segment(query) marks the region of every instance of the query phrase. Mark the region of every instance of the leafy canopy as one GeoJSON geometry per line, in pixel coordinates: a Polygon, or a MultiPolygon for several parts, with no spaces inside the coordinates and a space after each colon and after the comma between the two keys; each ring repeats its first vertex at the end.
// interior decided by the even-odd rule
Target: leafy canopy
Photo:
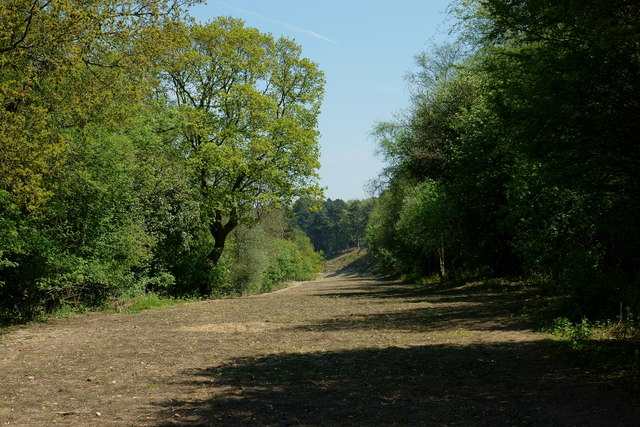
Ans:
{"type": "Polygon", "coordinates": [[[176,143],[186,159],[194,182],[199,188],[203,212],[207,216],[219,253],[227,234],[240,223],[249,221],[254,210],[288,205],[296,198],[317,198],[323,193],[318,184],[319,152],[316,125],[323,93],[324,78],[316,63],[301,57],[301,48],[292,41],[284,38],[278,39],[245,26],[241,19],[219,18],[205,25],[193,25],[184,46],[168,65],[166,75],[168,93],[179,114],[176,143]]]}

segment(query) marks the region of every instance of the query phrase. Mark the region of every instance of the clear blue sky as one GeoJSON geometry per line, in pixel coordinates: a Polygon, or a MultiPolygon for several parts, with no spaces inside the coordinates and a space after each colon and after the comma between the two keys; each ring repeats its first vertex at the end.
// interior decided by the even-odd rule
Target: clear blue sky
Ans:
{"type": "Polygon", "coordinates": [[[321,184],[327,188],[325,193],[328,198],[345,200],[366,198],[365,184],[379,173],[382,167],[381,161],[375,155],[375,143],[370,134],[376,122],[392,119],[393,114],[408,106],[408,96],[404,75],[414,69],[413,57],[430,46],[445,41],[451,20],[444,14],[451,0],[327,0],[315,1],[293,0],[209,0],[207,4],[194,7],[191,13],[200,21],[209,21],[218,16],[232,16],[243,19],[247,25],[272,34],[293,39],[302,47],[304,56],[318,63],[326,76],[325,97],[319,122],[321,153],[321,184]]]}

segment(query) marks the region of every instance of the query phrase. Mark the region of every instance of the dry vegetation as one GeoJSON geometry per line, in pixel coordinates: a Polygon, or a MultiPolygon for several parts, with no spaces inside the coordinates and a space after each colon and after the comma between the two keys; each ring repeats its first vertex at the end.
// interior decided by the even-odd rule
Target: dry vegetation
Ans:
{"type": "Polygon", "coordinates": [[[275,293],[251,297],[207,301],[157,309],[136,314],[89,313],[3,331],[0,348],[0,423],[15,425],[191,425],[640,425],[640,405],[637,396],[614,379],[589,373],[563,360],[562,343],[549,335],[532,331],[515,313],[531,295],[519,288],[493,290],[472,286],[436,286],[424,288],[347,273],[331,273],[319,281],[299,283],[275,293]]]}

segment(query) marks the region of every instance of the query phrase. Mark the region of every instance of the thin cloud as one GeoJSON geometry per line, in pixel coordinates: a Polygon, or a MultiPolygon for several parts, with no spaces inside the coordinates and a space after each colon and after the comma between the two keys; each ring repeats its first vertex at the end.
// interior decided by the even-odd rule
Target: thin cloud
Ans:
{"type": "Polygon", "coordinates": [[[288,23],[283,21],[271,19],[264,17],[262,18],[290,29],[298,32],[303,33],[318,39],[334,44],[338,44],[338,42],[320,34],[313,31],[302,28],[288,23]]]}
{"type": "Polygon", "coordinates": [[[273,19],[252,11],[240,8],[218,1],[211,2],[214,3],[219,4],[228,8],[244,14],[256,17],[265,21],[270,22],[294,31],[310,36],[314,38],[328,42],[334,44],[338,44],[338,42],[330,38],[313,31],[288,23],[284,21],[273,19]]]}

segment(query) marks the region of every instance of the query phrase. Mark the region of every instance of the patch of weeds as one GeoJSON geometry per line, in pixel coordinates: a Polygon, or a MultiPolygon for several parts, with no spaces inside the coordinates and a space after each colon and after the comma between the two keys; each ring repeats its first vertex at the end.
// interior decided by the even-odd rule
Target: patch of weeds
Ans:
{"type": "Polygon", "coordinates": [[[419,287],[429,285],[440,282],[440,277],[435,273],[429,276],[408,276],[403,279],[407,282],[412,283],[419,287]]]}
{"type": "Polygon", "coordinates": [[[72,315],[85,313],[96,308],[78,304],[64,304],[47,314],[43,314],[39,321],[46,323],[49,319],[66,319],[72,316],[72,315]]]}
{"type": "Polygon", "coordinates": [[[624,339],[636,340],[640,339],[640,319],[629,314],[618,317],[617,321],[608,320],[592,322],[585,318],[578,322],[572,322],[566,317],[560,317],[553,319],[550,325],[543,329],[552,334],[569,339],[574,347],[581,347],[587,340],[626,340],[624,339]]]}
{"type": "Polygon", "coordinates": [[[592,322],[585,318],[578,322],[572,322],[565,317],[560,317],[553,320],[546,330],[555,335],[566,339],[569,345],[569,351],[577,360],[580,364],[595,372],[599,372],[629,380],[634,388],[640,391],[640,331],[638,319],[628,316],[624,317],[620,316],[618,321],[598,321],[592,322]]]}
{"type": "Polygon", "coordinates": [[[242,292],[241,292],[237,290],[227,290],[229,291],[221,292],[214,292],[210,297],[210,299],[224,299],[222,300],[239,298],[243,296],[242,292]]]}
{"type": "Polygon", "coordinates": [[[584,318],[579,322],[574,323],[565,317],[554,318],[546,330],[550,333],[554,335],[569,339],[574,348],[579,348],[583,347],[586,341],[594,336],[597,328],[601,328],[602,325],[593,324],[588,319],[584,318]]]}
{"type": "Polygon", "coordinates": [[[286,282],[279,282],[277,283],[272,285],[270,288],[269,292],[273,292],[287,288],[290,285],[286,282]]]}
{"type": "Polygon", "coordinates": [[[639,340],[640,338],[640,316],[634,315],[628,307],[625,314],[622,310],[616,322],[614,323],[607,329],[607,333],[613,338],[620,338],[627,339],[627,338],[639,340]]]}
{"type": "Polygon", "coordinates": [[[77,312],[73,308],[68,305],[64,305],[60,307],[56,310],[56,311],[52,313],[52,317],[64,319],[69,317],[73,314],[77,312]]]}
{"type": "Polygon", "coordinates": [[[133,297],[123,298],[117,300],[111,303],[107,310],[108,311],[113,310],[118,312],[131,313],[137,313],[141,311],[151,309],[157,307],[173,306],[195,301],[198,299],[192,298],[181,298],[163,297],[153,292],[149,292],[144,294],[133,297]]]}
{"type": "Polygon", "coordinates": [[[505,278],[491,278],[489,279],[485,279],[465,282],[467,283],[462,287],[484,292],[495,293],[501,293],[526,290],[531,289],[531,282],[520,280],[513,280],[505,278]]]}
{"type": "Polygon", "coordinates": [[[156,388],[160,387],[160,385],[156,383],[152,383],[144,385],[148,388],[156,388]]]}
{"type": "Polygon", "coordinates": [[[171,298],[162,298],[158,295],[154,293],[147,293],[133,298],[132,305],[128,308],[127,312],[133,313],[149,309],[156,307],[175,305],[177,303],[171,298]]]}

